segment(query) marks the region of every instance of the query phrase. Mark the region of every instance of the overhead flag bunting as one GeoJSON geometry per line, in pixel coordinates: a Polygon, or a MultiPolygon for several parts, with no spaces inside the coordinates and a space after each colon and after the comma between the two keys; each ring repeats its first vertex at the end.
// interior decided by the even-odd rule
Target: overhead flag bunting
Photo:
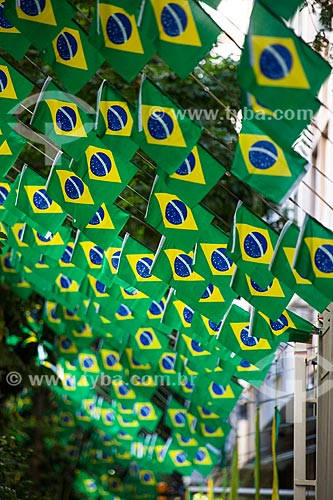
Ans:
{"type": "Polygon", "coordinates": [[[122,148],[123,158],[126,159],[128,154],[128,161],[132,158],[138,147],[131,138],[134,122],[133,117],[134,113],[134,109],[120,93],[104,79],[97,93],[96,114],[96,130],[97,134],[102,140],[103,144],[111,149],[116,148],[117,152],[121,143],[126,149],[122,148]]]}
{"type": "Polygon", "coordinates": [[[15,163],[17,159],[21,153],[23,149],[26,144],[26,139],[24,138],[11,128],[9,128],[5,122],[2,123],[0,119],[0,175],[5,176],[9,171],[15,163]]]}
{"type": "MultiPolygon", "coordinates": [[[[156,497],[156,487],[166,474],[191,475],[194,470],[207,477],[224,458],[226,440],[231,428],[227,420],[239,400],[245,383],[259,388],[270,369],[281,342],[308,341],[319,329],[287,307],[295,293],[321,312],[333,297],[333,232],[308,215],[301,230],[288,222],[279,235],[265,203],[253,211],[241,202],[237,206],[229,236],[221,228],[229,223],[211,210],[212,190],[224,189],[230,180],[209,130],[199,142],[203,129],[188,113],[163,92],[163,80],[145,66],[156,53],[180,78],[185,78],[211,49],[220,31],[203,4],[217,9],[219,0],[97,0],[88,37],[85,30],[92,10],[78,11],[68,0],[0,0],[0,43],[3,50],[0,65],[0,281],[20,298],[39,302],[26,311],[15,335],[4,333],[4,340],[12,350],[15,346],[37,348],[36,363],[52,370],[62,383],[51,390],[53,437],[46,444],[48,452],[56,445],[64,448],[64,460],[75,472],[74,486],[80,496],[144,499],[156,497]],[[40,60],[46,61],[39,76],[49,74],[55,77],[31,82],[24,76],[32,60],[29,44],[38,49],[40,60]],[[77,446],[77,428],[84,432],[83,446],[77,446]],[[235,298],[243,298],[250,312],[237,305],[235,298]],[[44,324],[54,333],[44,338],[44,324]],[[40,92],[30,95],[35,83],[40,92]],[[40,155],[46,165],[33,160],[40,155]]],[[[307,171],[307,163],[294,150],[304,151],[307,135],[301,133],[319,107],[318,93],[329,72],[329,66],[282,21],[293,15],[300,3],[292,0],[274,5],[265,0],[256,1],[240,65],[239,80],[243,89],[243,125],[231,173],[275,203],[281,203],[307,171]],[[248,119],[246,105],[258,114],[248,119]]],[[[31,403],[31,396],[17,397],[18,413],[31,403]]],[[[203,91],[207,91],[208,73],[197,73],[203,91]]],[[[277,412],[272,426],[275,439],[278,422],[277,412]]],[[[278,496],[278,485],[274,477],[273,495],[278,496]]],[[[228,211],[229,200],[225,193],[222,198],[228,211]]],[[[236,480],[231,493],[236,496],[236,480]]]]}
{"type": "Polygon", "coordinates": [[[122,279],[128,284],[137,288],[141,291],[149,295],[153,300],[161,300],[168,287],[166,283],[153,274],[152,267],[155,256],[154,253],[133,238],[127,235],[122,249],[122,253],[119,261],[119,265],[117,273],[118,277],[122,279]]]}
{"type": "Polygon", "coordinates": [[[7,198],[4,207],[10,210],[14,207],[22,213],[21,220],[25,221],[33,227],[40,230],[40,232],[45,233],[48,231],[57,232],[64,221],[67,215],[57,203],[50,198],[46,191],[45,186],[46,180],[30,168],[25,166],[16,179],[11,194],[7,198]]]}
{"type": "Polygon", "coordinates": [[[309,322],[290,310],[286,309],[276,321],[272,321],[269,317],[262,313],[252,310],[251,319],[250,332],[256,332],[259,338],[264,338],[270,341],[278,340],[281,342],[308,342],[311,334],[316,332],[316,328],[309,322]]]}

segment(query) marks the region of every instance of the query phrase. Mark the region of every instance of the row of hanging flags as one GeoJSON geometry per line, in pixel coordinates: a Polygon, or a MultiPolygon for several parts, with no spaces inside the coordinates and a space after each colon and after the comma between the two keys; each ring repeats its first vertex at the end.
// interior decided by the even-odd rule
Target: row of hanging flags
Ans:
{"type": "MultiPolygon", "coordinates": [[[[183,0],[98,0],[88,35],[76,20],[77,10],[66,0],[7,0],[0,5],[0,43],[4,51],[0,60],[1,154],[0,211],[1,229],[7,236],[1,267],[2,278],[21,298],[28,298],[33,291],[45,298],[43,320],[55,333],[58,364],[54,369],[63,383],[53,389],[59,405],[57,441],[67,447],[69,460],[78,461],[76,488],[93,498],[120,496],[154,497],[159,474],[177,471],[188,476],[195,469],[206,476],[221,459],[221,450],[230,429],[227,419],[242,391],[242,380],[257,386],[264,380],[281,342],[308,340],[315,327],[287,307],[295,293],[321,313],[333,298],[333,233],[307,214],[302,228],[289,221],[280,234],[241,202],[237,205],[230,236],[213,224],[214,214],[200,203],[227,171],[199,142],[203,127],[193,121],[154,83],[143,76],[136,110],[105,80],[97,93],[96,113],[75,96],[106,60],[125,80],[132,81],[156,53],[182,78],[186,77],[210,49],[221,31],[198,2],[183,0]],[[5,55],[21,60],[32,44],[69,93],[47,77],[33,111],[30,127],[44,135],[59,148],[47,178],[26,164],[13,182],[8,175],[25,146],[25,139],[15,131],[15,112],[35,87],[5,55]],[[156,165],[156,173],[144,221],[162,235],[156,252],[125,232],[130,215],[115,203],[119,195],[138,172],[131,160],[139,147],[156,165]],[[93,430],[90,444],[79,451],[74,432],[77,428],[93,430]],[[106,387],[90,383],[105,374],[113,379],[106,387]],[[251,307],[249,313],[233,301],[241,295],[251,307]],[[122,466],[122,478],[106,474],[111,467],[122,466]],[[161,421],[170,430],[166,440],[159,431],[161,421]],[[162,402],[159,386],[168,386],[168,395],[162,402]]],[[[272,114],[275,109],[299,111],[305,107],[315,113],[321,105],[317,95],[332,68],[282,21],[291,17],[302,1],[256,1],[240,62],[239,77],[244,106],[251,106],[267,119],[244,119],[231,172],[270,200],[280,204],[307,171],[307,161],[291,148],[308,121],[278,119],[272,114]]],[[[40,323],[31,321],[39,342],[43,342],[40,323]]],[[[206,1],[215,8],[220,1],[206,1]]]]}

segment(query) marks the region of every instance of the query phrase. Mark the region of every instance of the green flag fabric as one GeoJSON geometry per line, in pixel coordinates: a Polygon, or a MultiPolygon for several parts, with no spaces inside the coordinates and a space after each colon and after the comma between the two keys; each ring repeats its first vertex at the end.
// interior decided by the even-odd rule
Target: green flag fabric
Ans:
{"type": "Polygon", "coordinates": [[[1,122],[4,121],[13,120],[12,116],[19,107],[21,102],[30,94],[34,86],[35,85],[21,73],[14,68],[11,64],[1,57],[0,58],[0,78],[1,84],[0,103],[2,114],[1,122]],[[8,117],[6,117],[6,113],[8,113],[8,117]]]}
{"type": "Polygon", "coordinates": [[[105,201],[105,190],[107,189],[109,202],[115,201],[118,196],[125,188],[137,172],[137,168],[128,160],[132,155],[131,148],[128,155],[126,149],[114,146],[111,148],[105,147],[101,141],[94,138],[84,152],[79,161],[73,162],[72,168],[88,187],[95,201],[101,204],[105,201]]]}
{"type": "Polygon", "coordinates": [[[82,232],[85,236],[106,251],[110,247],[116,237],[122,229],[130,217],[130,214],[113,204],[105,202],[101,206],[96,212],[89,222],[82,230],[82,232]]]}
{"type": "Polygon", "coordinates": [[[333,232],[326,228],[311,216],[306,215],[298,239],[293,263],[293,267],[301,277],[310,281],[314,286],[317,289],[331,300],[333,297],[333,283],[331,279],[333,276],[333,260],[332,256],[333,246],[333,232]]]}
{"type": "Polygon", "coordinates": [[[58,204],[51,199],[46,192],[45,188],[46,180],[36,172],[26,166],[22,170],[20,174],[16,179],[11,195],[7,197],[4,207],[10,210],[14,208],[22,212],[22,216],[21,220],[23,220],[44,234],[49,230],[53,233],[57,232],[60,227],[63,223],[67,215],[58,204]]]}
{"type": "Polygon", "coordinates": [[[270,268],[273,274],[283,283],[291,289],[300,297],[319,312],[323,312],[328,305],[331,299],[314,287],[311,281],[301,276],[292,266],[298,239],[300,234],[300,230],[295,224],[288,221],[281,232],[270,264],[270,268]]]}
{"type": "Polygon", "coordinates": [[[207,150],[197,144],[193,149],[185,160],[173,174],[167,174],[161,169],[157,168],[157,172],[159,176],[163,181],[167,187],[168,191],[181,197],[184,202],[190,207],[193,207],[200,202],[225,173],[225,168],[209,154],[207,150]]]}
{"type": "Polygon", "coordinates": [[[120,93],[104,79],[98,91],[97,95],[96,114],[97,112],[96,122],[96,133],[102,140],[103,144],[111,150],[118,145],[126,146],[126,150],[121,151],[126,154],[130,160],[138,148],[131,138],[134,120],[133,121],[134,109],[120,93]]]}
{"type": "Polygon", "coordinates": [[[171,3],[167,0],[157,1],[152,0],[151,2],[159,32],[159,39],[157,42],[157,51],[160,56],[180,78],[186,78],[189,74],[200,61],[211,49],[221,31],[221,29],[198,3],[187,0],[176,0],[171,3]]]}
{"type": "Polygon", "coordinates": [[[15,163],[18,157],[22,151],[26,143],[26,139],[19,135],[15,131],[0,122],[0,175],[5,176],[9,171],[15,163]]]}
{"type": "Polygon", "coordinates": [[[316,328],[309,322],[290,310],[286,309],[275,322],[273,321],[267,316],[261,312],[253,310],[251,316],[251,323],[250,332],[261,338],[264,338],[270,341],[278,340],[281,342],[308,342],[311,334],[316,332],[316,328]]]}
{"type": "Polygon", "coordinates": [[[295,188],[298,183],[305,174],[309,165],[307,161],[290,148],[283,148],[269,136],[264,134],[251,120],[244,120],[232,166],[232,171],[235,176],[242,180],[251,187],[276,203],[282,203],[290,194],[295,188]]]}
{"type": "Polygon", "coordinates": [[[186,159],[199,139],[202,131],[200,126],[186,116],[186,112],[173,103],[167,95],[163,93],[160,89],[147,79],[142,80],[140,94],[136,112],[137,114],[133,132],[133,139],[143,151],[144,151],[156,162],[161,169],[170,174],[174,173],[186,159]]]}
{"type": "Polygon", "coordinates": [[[4,6],[5,0],[0,0],[0,46],[17,60],[19,61],[23,58],[27,51],[30,45],[30,41],[5,17],[4,12],[4,6]]]}
{"type": "Polygon", "coordinates": [[[77,161],[81,156],[91,141],[91,135],[89,135],[93,128],[93,122],[87,113],[86,104],[83,108],[83,101],[74,101],[75,96],[64,93],[50,80],[46,80],[41,92],[40,97],[36,104],[31,121],[31,125],[44,134],[52,141],[77,161]]]}
{"type": "Polygon", "coordinates": [[[198,204],[192,209],[185,204],[179,197],[169,192],[167,187],[161,179],[156,177],[152,190],[145,218],[146,221],[166,237],[167,241],[186,252],[192,250],[196,243],[210,224],[214,217],[213,214],[198,204]]]}
{"type": "Polygon", "coordinates": [[[62,27],[75,15],[76,11],[75,7],[70,3],[65,0],[49,0],[41,1],[39,0],[35,2],[27,2],[23,1],[15,2],[5,2],[4,7],[4,15],[34,46],[40,50],[44,49],[57,35],[62,27]]]}
{"type": "Polygon", "coordinates": [[[273,5],[269,0],[259,0],[259,2],[273,13],[278,16],[288,19],[292,16],[299,7],[303,4],[302,0],[282,0],[277,4],[273,5]]]}
{"type": "Polygon", "coordinates": [[[276,278],[273,278],[271,282],[266,287],[262,287],[249,276],[240,269],[236,269],[232,279],[231,286],[234,291],[252,305],[256,309],[264,313],[274,321],[278,320],[280,316],[289,303],[294,294],[295,293],[276,278]]]}
{"type": "Polygon", "coordinates": [[[161,300],[168,287],[166,283],[152,273],[152,266],[155,256],[150,250],[133,238],[128,235],[124,241],[124,243],[118,269],[118,277],[155,300],[161,300]]]}
{"type": "Polygon", "coordinates": [[[221,331],[218,340],[221,344],[251,363],[259,367],[264,367],[271,363],[274,358],[275,352],[280,342],[275,339],[269,341],[265,339],[261,339],[255,336],[256,332],[250,333],[250,313],[241,308],[233,303],[223,322],[221,331]]]}
{"type": "Polygon", "coordinates": [[[229,257],[234,261],[239,269],[251,276],[251,278],[261,286],[265,287],[272,281],[273,277],[272,273],[268,269],[278,237],[275,231],[264,221],[251,212],[242,202],[239,202],[235,211],[231,236],[229,240],[226,252],[229,257]]]}
{"type": "Polygon", "coordinates": [[[80,90],[93,75],[102,64],[104,59],[101,55],[88,41],[88,37],[79,25],[73,21],[65,23],[50,44],[43,50],[41,56],[52,68],[54,72],[64,85],[67,90],[75,94],[80,90]]]}
{"type": "Polygon", "coordinates": [[[295,35],[293,31],[285,26],[283,22],[272,14],[260,2],[256,2],[251,17],[251,22],[240,61],[238,76],[241,87],[252,94],[260,101],[269,107],[274,103],[274,109],[291,110],[303,109],[306,102],[306,109],[312,109],[313,115],[319,109],[319,103],[316,98],[321,86],[330,73],[331,69],[328,63],[323,59],[304,42],[295,35]]]}
{"type": "Polygon", "coordinates": [[[144,14],[140,20],[141,12],[139,5],[135,11],[131,8],[132,13],[127,11],[123,1],[119,0],[99,0],[92,20],[89,37],[90,43],[97,48],[103,56],[117,72],[127,81],[132,81],[156,52],[156,48],[155,41],[158,35],[152,10],[149,2],[145,2],[144,14]]]}
{"type": "Polygon", "coordinates": [[[95,215],[100,206],[93,198],[89,188],[80,177],[76,175],[72,168],[73,161],[61,155],[56,157],[52,166],[47,182],[47,186],[46,190],[48,195],[62,207],[66,212],[72,216],[73,220],[73,224],[79,227],[85,227],[95,215]]]}

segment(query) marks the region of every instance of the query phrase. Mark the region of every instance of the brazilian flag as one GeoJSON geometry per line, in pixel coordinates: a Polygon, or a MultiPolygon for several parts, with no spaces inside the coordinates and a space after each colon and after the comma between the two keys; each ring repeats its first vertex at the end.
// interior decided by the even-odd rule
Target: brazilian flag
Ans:
{"type": "Polygon", "coordinates": [[[226,170],[213,156],[209,154],[207,150],[197,144],[192,150],[187,157],[174,173],[168,174],[157,166],[157,172],[160,178],[163,180],[169,191],[181,197],[184,202],[190,207],[193,207],[201,201],[216,184],[224,174],[226,170]]]}
{"type": "Polygon", "coordinates": [[[146,221],[166,237],[168,244],[187,252],[193,249],[196,243],[202,236],[207,229],[215,216],[203,207],[198,205],[191,209],[182,199],[170,192],[162,180],[157,177],[153,186],[145,218],[146,221]]]}
{"type": "Polygon", "coordinates": [[[164,314],[163,313],[162,324],[166,325],[175,330],[185,332],[191,329],[191,325],[193,320],[194,310],[186,304],[180,300],[173,296],[170,296],[167,301],[164,314]]]}
{"type": "Polygon", "coordinates": [[[207,281],[217,287],[224,298],[226,302],[230,302],[236,297],[230,286],[231,279],[236,266],[227,254],[227,249],[229,241],[229,237],[220,229],[216,226],[210,225],[201,236],[195,251],[195,257],[193,266],[193,270],[205,277],[207,281]]]}
{"type": "Polygon", "coordinates": [[[54,233],[58,231],[65,219],[67,215],[57,203],[50,198],[46,191],[45,187],[46,182],[44,178],[27,166],[21,170],[20,174],[16,179],[13,190],[5,202],[4,207],[9,210],[13,207],[22,212],[24,221],[44,234],[50,231],[54,233]]]}
{"type": "Polygon", "coordinates": [[[239,379],[247,382],[255,387],[260,387],[271,367],[270,363],[265,367],[259,368],[245,359],[244,359],[239,356],[235,356],[233,361],[236,361],[235,366],[235,371],[234,376],[239,379]]]}
{"type": "Polygon", "coordinates": [[[241,308],[237,305],[233,304],[225,318],[218,341],[224,346],[242,358],[260,368],[265,367],[272,362],[276,350],[281,342],[276,338],[269,340],[255,336],[255,331],[250,332],[250,313],[241,308]]]}
{"type": "Polygon", "coordinates": [[[160,56],[180,78],[186,78],[195,67],[206,55],[210,50],[221,32],[221,29],[198,3],[188,0],[160,0],[151,2],[154,12],[159,32],[159,39],[157,43],[157,51],[160,56]]]}
{"type": "Polygon", "coordinates": [[[90,116],[91,108],[83,105],[83,101],[76,100],[74,96],[61,91],[53,82],[47,79],[41,91],[40,98],[35,107],[31,121],[31,125],[44,134],[70,156],[76,160],[80,158],[95,136],[90,134],[93,129],[94,125],[90,116]]]}
{"type": "Polygon", "coordinates": [[[76,8],[70,3],[65,0],[34,0],[30,1],[21,0],[13,2],[5,2],[4,7],[4,15],[39,51],[48,46],[57,35],[62,27],[71,19],[73,18],[76,12],[76,8]]]}
{"type": "Polygon", "coordinates": [[[22,151],[26,143],[26,139],[18,134],[12,129],[6,126],[5,122],[4,124],[0,124],[0,175],[6,176],[6,175],[15,163],[18,157],[22,151]]]}
{"type": "MultiPolygon", "coordinates": [[[[177,351],[181,356],[187,360],[186,366],[193,370],[197,371],[199,374],[207,370],[207,369],[212,370],[217,367],[217,356],[213,355],[209,350],[207,350],[203,344],[185,334],[179,334],[177,341],[177,351]]],[[[195,384],[197,384],[199,380],[195,380],[195,384]]]]}
{"type": "Polygon", "coordinates": [[[155,430],[161,417],[163,412],[155,405],[149,401],[144,402],[139,402],[135,404],[134,409],[138,419],[145,429],[151,432],[155,430]]]}
{"type": "Polygon", "coordinates": [[[81,232],[76,242],[72,259],[72,263],[81,269],[87,272],[98,279],[100,279],[100,276],[102,269],[104,257],[104,250],[93,242],[87,239],[81,232]]]}
{"type": "Polygon", "coordinates": [[[47,187],[46,191],[48,196],[62,207],[64,211],[71,215],[73,219],[73,225],[79,227],[85,227],[95,215],[100,206],[94,199],[89,188],[79,176],[71,168],[73,161],[62,155],[61,166],[59,161],[59,157],[55,158],[47,183],[47,187]]]}
{"type": "Polygon", "coordinates": [[[26,225],[24,231],[22,242],[28,245],[30,250],[38,254],[38,256],[43,255],[48,256],[57,261],[62,255],[70,238],[71,227],[62,225],[57,232],[53,233],[51,231],[40,233],[35,229],[30,227],[29,225],[26,225]]]}
{"type": "MultiPolygon", "coordinates": [[[[289,151],[293,144],[301,135],[303,131],[311,121],[313,117],[313,110],[306,108],[308,101],[304,103],[304,107],[300,112],[296,113],[294,111],[284,114],[282,110],[275,113],[274,108],[274,101],[270,101],[264,102],[248,92],[242,91],[242,104],[243,124],[250,123],[261,130],[261,134],[265,134],[277,143],[281,148],[289,151]]],[[[319,101],[315,104],[319,107],[319,101]]],[[[313,101],[310,98],[310,103],[313,101]]]]}
{"type": "Polygon", "coordinates": [[[270,268],[273,274],[283,283],[291,289],[300,297],[311,306],[319,312],[323,312],[330,302],[330,298],[316,288],[310,280],[303,277],[293,268],[293,263],[298,239],[300,234],[300,230],[295,224],[288,221],[285,225],[281,233],[274,252],[273,258],[270,264],[270,268]]]}
{"type": "Polygon", "coordinates": [[[158,165],[161,169],[170,174],[174,173],[186,159],[199,140],[202,130],[199,125],[186,116],[186,111],[182,110],[178,105],[171,101],[169,97],[149,80],[143,78],[137,109],[137,116],[133,131],[133,139],[143,151],[149,155],[158,165]]]}
{"type": "Polygon", "coordinates": [[[252,212],[240,201],[237,206],[234,216],[232,232],[228,244],[226,252],[229,257],[236,263],[237,268],[250,275],[253,280],[263,287],[267,286],[273,280],[273,275],[269,270],[269,265],[273,255],[274,249],[278,239],[277,233],[264,221],[258,217],[252,212]]]}
{"type": "Polygon", "coordinates": [[[103,264],[102,273],[100,279],[104,283],[109,287],[113,284],[114,278],[118,271],[123,242],[123,239],[117,236],[114,241],[112,245],[105,252],[105,259],[103,264]]]}
{"type": "Polygon", "coordinates": [[[31,92],[34,86],[35,85],[4,59],[0,57],[0,103],[2,114],[1,122],[5,122],[13,118],[11,117],[18,108],[20,104],[31,92]],[[8,113],[8,118],[6,118],[6,113],[8,113]]]}
{"type": "MultiPolygon", "coordinates": [[[[3,215],[7,212],[5,205],[7,199],[11,192],[13,186],[13,182],[8,180],[4,177],[0,177],[0,217],[1,221],[3,219],[3,215]]],[[[15,221],[17,220],[16,218],[15,221]]]]}
{"type": "Polygon", "coordinates": [[[294,292],[287,287],[275,277],[266,287],[262,287],[249,276],[240,269],[237,268],[232,280],[231,285],[234,291],[252,305],[256,309],[264,313],[273,320],[277,320],[289,303],[294,294],[294,292]]]}
{"type": "Polygon", "coordinates": [[[127,81],[132,81],[149,61],[156,52],[156,46],[155,41],[158,35],[152,10],[149,2],[145,2],[143,17],[142,12],[138,5],[133,13],[133,5],[128,12],[122,0],[99,0],[92,20],[89,37],[90,43],[98,49],[98,50],[114,69],[118,73],[127,81]]]}
{"type": "Polygon", "coordinates": [[[168,287],[166,283],[152,273],[152,265],[156,255],[142,244],[127,234],[122,251],[118,269],[118,277],[130,285],[136,288],[150,297],[156,300],[161,300],[168,287]]]}
{"type": "Polygon", "coordinates": [[[290,147],[286,147],[282,148],[280,144],[264,133],[251,120],[244,120],[241,132],[239,136],[236,151],[231,169],[234,175],[257,191],[276,203],[282,203],[290,194],[306,173],[309,163],[304,159],[290,147]]]}
{"type": "Polygon", "coordinates": [[[88,187],[96,201],[101,204],[105,199],[105,189],[108,193],[108,202],[115,201],[118,196],[125,188],[137,172],[137,168],[129,160],[126,150],[127,146],[123,148],[119,145],[111,148],[106,147],[98,138],[93,137],[79,161],[73,164],[73,169],[88,187]]]}
{"type": "Polygon", "coordinates": [[[133,116],[134,114],[134,108],[127,101],[121,93],[110,85],[105,79],[103,81],[97,93],[96,118],[96,130],[97,134],[101,139],[104,145],[111,150],[115,149],[121,151],[124,161],[130,160],[138,149],[137,145],[131,138],[134,122],[133,116]]]}
{"type": "Polygon", "coordinates": [[[82,233],[89,239],[105,250],[109,248],[130,217],[130,215],[122,209],[111,203],[105,202],[101,206],[96,212],[86,226],[82,229],[82,233]]]}
{"type": "Polygon", "coordinates": [[[285,309],[276,321],[273,321],[267,316],[261,312],[253,310],[251,316],[251,331],[260,338],[265,338],[270,341],[277,339],[281,342],[308,342],[311,334],[316,332],[316,328],[309,322],[290,310],[285,309]]]}
{"type": "Polygon", "coordinates": [[[238,72],[239,83],[243,89],[249,92],[271,109],[292,110],[304,110],[304,102],[307,110],[311,109],[314,115],[320,104],[316,98],[322,84],[328,77],[331,71],[330,65],[317,53],[309,47],[306,43],[296,36],[292,30],[286,27],[284,23],[264,7],[261,2],[256,2],[252,12],[250,26],[243,50],[238,72]]]}
{"type": "Polygon", "coordinates": [[[333,297],[333,232],[325,227],[311,216],[307,215],[304,220],[303,225],[298,240],[293,263],[293,268],[297,271],[300,276],[310,281],[314,286],[318,290],[332,301],[333,297]]]}
{"type": "Polygon", "coordinates": [[[89,43],[88,37],[81,27],[74,21],[68,21],[59,31],[52,41],[42,52],[41,56],[52,68],[54,72],[61,81],[67,90],[75,94],[88,82],[102,64],[104,60],[100,53],[89,43]]]}
{"type": "MultiPolygon", "coordinates": [[[[214,321],[207,317],[195,311],[193,318],[192,325],[192,336],[207,346],[208,349],[211,349],[211,347],[216,345],[216,339],[218,336],[222,325],[222,321],[214,321]]],[[[218,356],[222,357],[220,351],[218,356]]]]}
{"type": "Polygon", "coordinates": [[[0,0],[0,46],[7,52],[17,60],[21,61],[24,56],[29,48],[30,42],[4,15],[5,0],[0,0]]]}

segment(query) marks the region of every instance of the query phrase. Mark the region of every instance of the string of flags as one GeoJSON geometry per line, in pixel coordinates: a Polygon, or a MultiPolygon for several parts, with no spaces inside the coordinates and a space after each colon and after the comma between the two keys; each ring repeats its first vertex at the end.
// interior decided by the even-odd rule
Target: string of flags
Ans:
{"type": "MultiPolygon", "coordinates": [[[[7,236],[0,260],[1,277],[20,298],[28,299],[34,291],[45,299],[41,321],[29,316],[29,324],[36,342],[43,343],[42,329],[45,323],[56,335],[52,350],[57,363],[42,362],[57,375],[62,384],[51,388],[61,411],[51,419],[57,424],[57,442],[63,443],[69,462],[78,464],[74,487],[91,498],[155,497],[157,481],[174,470],[188,476],[195,469],[206,477],[221,460],[230,425],[227,419],[241,395],[244,382],[259,387],[269,370],[281,342],[308,341],[316,327],[287,308],[295,293],[321,313],[333,298],[333,233],[307,214],[302,229],[288,221],[280,234],[240,201],[237,206],[229,236],[213,223],[216,215],[201,202],[228,170],[199,143],[204,128],[188,116],[156,83],[142,75],[135,108],[105,79],[96,94],[96,110],[76,95],[105,62],[130,83],[157,53],[178,76],[185,78],[213,46],[221,30],[197,1],[179,0],[98,0],[91,20],[84,17],[88,33],[77,9],[68,0],[0,1],[0,41],[4,53],[0,60],[0,231],[7,236]],[[46,176],[26,163],[14,180],[11,175],[27,141],[17,132],[22,103],[33,93],[34,85],[5,54],[20,61],[32,45],[51,69],[57,81],[46,78],[35,102],[28,127],[46,137],[58,151],[46,176]],[[132,158],[139,149],[156,167],[143,222],[160,235],[158,247],[153,249],[126,231],[131,215],[117,204],[118,198],[140,172],[132,158]],[[91,441],[79,447],[76,440],[78,430],[91,430],[91,441]],[[248,311],[234,301],[240,296],[248,302],[248,311]],[[117,473],[109,476],[110,467],[117,473]]],[[[239,68],[239,77],[244,106],[250,106],[264,117],[243,120],[231,173],[278,205],[294,190],[310,166],[292,147],[311,119],[279,120],[274,114],[275,109],[316,112],[319,108],[318,92],[330,73],[330,65],[302,41],[282,20],[291,17],[302,2],[280,2],[278,7],[264,0],[256,1],[239,68]]],[[[220,1],[205,1],[215,9],[220,1]]]]}

